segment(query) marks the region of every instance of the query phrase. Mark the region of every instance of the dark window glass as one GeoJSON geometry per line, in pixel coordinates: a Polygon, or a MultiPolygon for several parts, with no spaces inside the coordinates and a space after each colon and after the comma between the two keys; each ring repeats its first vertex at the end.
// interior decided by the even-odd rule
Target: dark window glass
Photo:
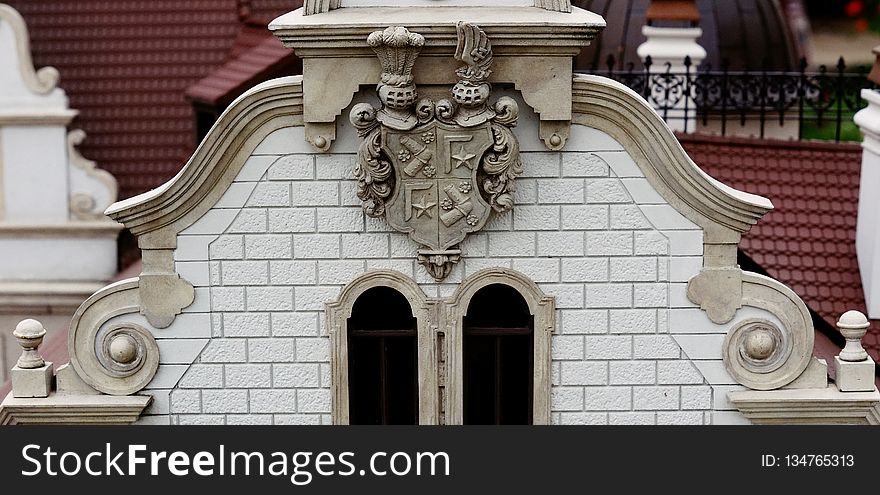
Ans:
{"type": "Polygon", "coordinates": [[[418,416],[417,353],[416,319],[406,298],[396,290],[386,287],[375,287],[364,292],[354,304],[352,314],[348,321],[349,395],[349,419],[351,424],[416,424],[418,416]]]}
{"type": "Polygon", "coordinates": [[[464,318],[463,352],[464,398],[464,424],[532,424],[533,370],[533,318],[524,299],[515,289],[503,284],[493,284],[479,290],[471,300],[467,314],[464,318]]]}

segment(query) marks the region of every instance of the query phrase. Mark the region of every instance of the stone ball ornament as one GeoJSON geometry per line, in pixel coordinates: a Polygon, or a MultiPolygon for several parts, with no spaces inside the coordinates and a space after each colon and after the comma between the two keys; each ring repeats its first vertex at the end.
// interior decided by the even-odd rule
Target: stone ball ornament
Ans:
{"type": "Polygon", "coordinates": [[[795,378],[803,370],[798,368],[798,361],[791,358],[795,351],[799,354],[800,350],[789,333],[776,323],[767,319],[755,318],[742,321],[728,332],[724,342],[722,357],[727,371],[737,382],[756,390],[770,390],[785,385],[795,378]]]}
{"type": "Polygon", "coordinates": [[[144,388],[155,377],[159,364],[159,351],[158,346],[151,332],[142,326],[132,322],[120,322],[113,324],[105,323],[92,332],[93,344],[90,352],[77,355],[78,372],[86,383],[103,393],[111,395],[130,395],[144,388]]]}
{"type": "Polygon", "coordinates": [[[24,369],[35,369],[44,366],[45,362],[37,350],[47,332],[43,326],[39,321],[32,319],[25,319],[18,324],[13,332],[13,335],[21,346],[23,350],[22,354],[16,363],[18,367],[24,369]]]}
{"type": "Polygon", "coordinates": [[[839,356],[842,361],[856,362],[866,360],[869,356],[862,346],[861,341],[870,325],[869,321],[865,315],[858,311],[851,310],[841,315],[837,323],[837,327],[846,340],[846,344],[839,356]]]}

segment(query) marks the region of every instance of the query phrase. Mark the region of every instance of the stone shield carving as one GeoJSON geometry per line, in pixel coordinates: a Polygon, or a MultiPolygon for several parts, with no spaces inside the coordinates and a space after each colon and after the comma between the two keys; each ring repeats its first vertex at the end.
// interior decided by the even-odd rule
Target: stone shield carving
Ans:
{"type": "Polygon", "coordinates": [[[502,212],[512,209],[516,178],[522,171],[517,140],[511,129],[517,122],[518,108],[514,99],[503,97],[490,106],[491,87],[487,81],[491,73],[492,51],[488,36],[476,26],[464,22],[457,24],[458,42],[455,58],[466,64],[455,72],[461,80],[451,90],[452,99],[433,100],[420,98],[411,72],[424,42],[423,37],[402,27],[392,27],[370,34],[368,41],[382,63],[382,77],[377,89],[382,105],[379,109],[363,103],[354,106],[350,118],[363,140],[359,149],[355,175],[359,183],[358,195],[368,216],[385,218],[394,229],[406,233],[419,244],[418,259],[436,280],[445,279],[461,255],[460,244],[469,233],[482,229],[493,211],[502,212]]]}

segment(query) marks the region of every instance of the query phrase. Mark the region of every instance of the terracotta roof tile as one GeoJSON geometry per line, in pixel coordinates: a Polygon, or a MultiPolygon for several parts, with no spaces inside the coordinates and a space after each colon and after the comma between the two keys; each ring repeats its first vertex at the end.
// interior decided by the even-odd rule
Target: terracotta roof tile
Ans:
{"type": "MultiPolygon", "coordinates": [[[[744,253],[771,275],[789,286],[833,329],[840,314],[851,309],[867,312],[854,245],[857,213],[862,150],[858,144],[840,143],[796,142],[684,135],[679,135],[681,142],[694,161],[712,176],[738,189],[767,196],[774,203],[775,209],[769,213],[743,237],[741,247],[744,253]]],[[[862,343],[874,359],[880,361],[880,320],[872,320],[872,327],[862,343]]]]}

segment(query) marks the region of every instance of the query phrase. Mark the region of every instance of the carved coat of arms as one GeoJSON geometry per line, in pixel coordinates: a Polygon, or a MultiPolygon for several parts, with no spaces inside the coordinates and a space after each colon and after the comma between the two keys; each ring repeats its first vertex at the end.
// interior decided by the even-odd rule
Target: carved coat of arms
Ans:
{"type": "Polygon", "coordinates": [[[350,118],[363,140],[359,149],[355,174],[359,184],[358,195],[367,214],[373,217],[383,217],[396,230],[407,233],[419,245],[418,260],[436,280],[444,279],[461,256],[459,245],[469,233],[480,230],[493,212],[509,211],[514,205],[515,178],[522,172],[518,143],[511,129],[517,124],[518,108],[513,98],[501,97],[491,107],[488,100],[492,89],[486,80],[491,73],[492,51],[487,35],[473,24],[459,23],[456,59],[467,64],[455,72],[461,80],[452,88],[452,100],[419,99],[411,71],[424,43],[423,37],[402,27],[392,27],[370,34],[368,41],[382,63],[382,75],[377,91],[383,107],[377,109],[363,102],[354,106],[350,118]]]}

